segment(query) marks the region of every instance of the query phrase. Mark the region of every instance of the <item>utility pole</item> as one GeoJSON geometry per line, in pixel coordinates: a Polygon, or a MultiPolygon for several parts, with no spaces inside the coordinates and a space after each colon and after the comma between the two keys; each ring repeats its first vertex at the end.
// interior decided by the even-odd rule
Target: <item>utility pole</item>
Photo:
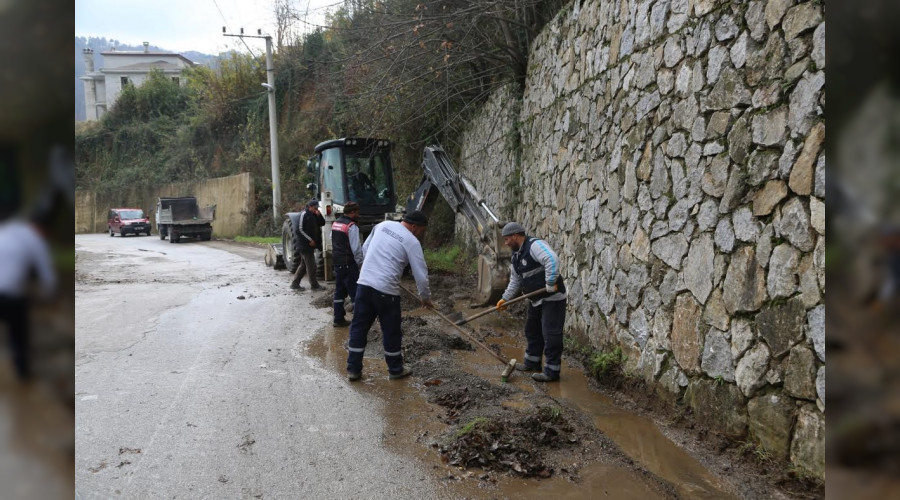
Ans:
{"type": "Polygon", "coordinates": [[[280,204],[281,195],[280,180],[279,153],[278,146],[274,65],[272,55],[272,37],[268,35],[262,35],[261,30],[257,30],[258,35],[244,35],[242,27],[239,34],[228,34],[223,25],[223,36],[240,37],[243,41],[244,37],[266,39],[266,66],[267,82],[260,84],[267,89],[269,113],[271,161],[274,221],[276,228],[280,226],[281,209],[280,204]]]}

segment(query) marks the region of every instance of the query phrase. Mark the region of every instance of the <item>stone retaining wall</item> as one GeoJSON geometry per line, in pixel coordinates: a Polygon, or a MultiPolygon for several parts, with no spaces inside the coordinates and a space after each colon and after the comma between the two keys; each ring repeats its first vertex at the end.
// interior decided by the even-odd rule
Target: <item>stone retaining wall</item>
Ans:
{"type": "MultiPolygon", "coordinates": [[[[719,3],[713,0],[584,1],[568,5],[533,43],[525,92],[507,89],[493,96],[466,133],[459,166],[502,217],[519,220],[538,237],[546,238],[561,256],[570,293],[566,333],[588,339],[596,347],[621,346],[627,355],[627,369],[694,409],[695,413],[728,434],[741,439],[748,435],[772,454],[824,477],[825,336],[825,182],[824,178],[825,40],[824,3],[782,0],[719,3]]],[[[464,219],[457,222],[462,241],[472,241],[464,219]]]]}

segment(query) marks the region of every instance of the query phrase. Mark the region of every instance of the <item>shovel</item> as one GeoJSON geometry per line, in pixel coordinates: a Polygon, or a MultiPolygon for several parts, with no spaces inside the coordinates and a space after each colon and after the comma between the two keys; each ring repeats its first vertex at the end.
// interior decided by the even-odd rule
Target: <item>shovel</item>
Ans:
{"type": "MultiPolygon", "coordinates": [[[[461,313],[457,312],[450,315],[450,319],[456,320],[454,325],[463,325],[473,320],[498,310],[500,310],[495,306],[475,314],[467,318],[463,318],[461,313]]],[[[505,307],[528,298],[531,298],[546,292],[544,289],[539,289],[510,300],[505,303],[504,306],[505,307]]]]}
{"type": "MultiPolygon", "coordinates": [[[[515,358],[507,359],[498,354],[464,330],[458,326],[448,317],[435,309],[430,310],[435,313],[453,327],[466,338],[474,343],[490,354],[495,358],[505,365],[505,367],[501,375],[501,381],[506,383],[513,372],[517,361],[515,358]]],[[[414,297],[418,298],[418,295],[409,290],[405,286],[401,285],[402,289],[414,297]]],[[[545,290],[539,290],[542,292],[545,290]]]]}

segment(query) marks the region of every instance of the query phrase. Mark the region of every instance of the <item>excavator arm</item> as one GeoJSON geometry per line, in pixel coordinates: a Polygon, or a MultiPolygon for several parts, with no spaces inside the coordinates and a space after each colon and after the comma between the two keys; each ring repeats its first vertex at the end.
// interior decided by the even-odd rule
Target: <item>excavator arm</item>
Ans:
{"type": "Polygon", "coordinates": [[[503,243],[501,231],[504,224],[488,206],[469,180],[457,172],[447,154],[438,146],[427,146],[424,151],[423,162],[424,178],[406,205],[406,211],[421,210],[427,213],[431,212],[436,198],[435,191],[441,194],[453,211],[464,216],[475,230],[479,241],[478,282],[475,299],[476,305],[494,304],[500,297],[509,282],[509,265],[510,251],[503,243]]]}

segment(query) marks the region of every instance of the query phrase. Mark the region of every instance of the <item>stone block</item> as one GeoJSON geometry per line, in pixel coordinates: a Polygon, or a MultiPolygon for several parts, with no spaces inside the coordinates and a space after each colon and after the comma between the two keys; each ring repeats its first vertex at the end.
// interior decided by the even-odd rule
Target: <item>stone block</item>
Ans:
{"type": "Polygon", "coordinates": [[[818,477],[823,478],[825,471],[825,416],[815,410],[808,408],[802,408],[798,416],[793,437],[791,442],[790,459],[792,463],[818,477]]]}
{"type": "Polygon", "coordinates": [[[792,7],[787,11],[782,20],[782,26],[786,41],[790,40],[798,36],[804,32],[816,28],[822,21],[822,14],[821,7],[815,2],[805,2],[792,7]]]}
{"type": "Polygon", "coordinates": [[[819,92],[825,84],[825,76],[824,71],[811,74],[807,73],[798,81],[790,95],[790,101],[788,119],[788,125],[792,136],[802,136],[807,134],[817,119],[817,110],[819,98],[819,92]]]}
{"type": "Polygon", "coordinates": [[[787,186],[785,182],[781,180],[770,180],[764,184],[762,188],[757,191],[753,199],[753,215],[758,216],[764,216],[769,215],[772,211],[787,195],[787,186]]]}
{"type": "Polygon", "coordinates": [[[705,306],[703,316],[705,323],[722,331],[727,331],[730,323],[730,318],[725,307],[720,289],[715,289],[710,296],[705,306]]]}
{"type": "Polygon", "coordinates": [[[713,240],[709,233],[703,233],[692,243],[685,262],[684,277],[685,284],[699,302],[704,305],[712,289],[712,277],[714,269],[714,259],[715,253],[713,240]]]}
{"type": "Polygon", "coordinates": [[[713,379],[720,377],[724,380],[730,382],[735,382],[735,369],[729,341],[725,337],[723,332],[715,328],[711,328],[706,336],[702,354],[701,365],[701,370],[713,379]]]}
{"type": "Polygon", "coordinates": [[[744,246],[734,252],[726,274],[723,296],[726,307],[731,314],[744,311],[750,312],[759,310],[766,296],[765,279],[765,274],[762,268],[756,260],[754,247],[744,246]]]}
{"type": "Polygon", "coordinates": [[[781,23],[783,17],[792,3],[792,0],[769,0],[765,8],[765,19],[770,30],[774,30],[775,27],[781,23]]]}
{"type": "Polygon", "coordinates": [[[774,299],[792,296],[797,290],[798,282],[797,278],[800,259],[800,252],[789,244],[780,244],[773,251],[769,262],[767,282],[767,290],[770,298],[774,299]]]}
{"type": "Polygon", "coordinates": [[[675,306],[671,337],[672,351],[681,369],[688,373],[699,374],[700,368],[700,358],[701,350],[704,344],[701,323],[702,310],[697,302],[689,294],[683,294],[677,297],[675,306]]]}
{"type": "Polygon", "coordinates": [[[714,237],[716,245],[722,252],[729,253],[732,251],[735,243],[735,235],[729,218],[722,218],[718,223],[715,230],[715,237],[714,237]]]}
{"type": "Polygon", "coordinates": [[[816,354],[820,361],[825,362],[825,305],[819,305],[807,313],[807,324],[808,326],[807,333],[813,345],[816,354]]]}
{"type": "Polygon", "coordinates": [[[784,137],[787,118],[787,109],[784,105],[767,113],[754,115],[752,121],[752,135],[754,143],[766,146],[776,145],[782,142],[784,137]]]}
{"type": "Polygon", "coordinates": [[[760,341],[743,355],[738,362],[735,372],[735,377],[737,385],[745,396],[752,397],[758,389],[765,385],[765,376],[768,370],[770,354],[768,347],[760,341]]]}
{"type": "Polygon", "coordinates": [[[737,387],[728,383],[719,383],[706,379],[691,381],[684,395],[685,402],[691,407],[698,418],[707,423],[727,436],[734,438],[740,438],[746,434],[747,426],[747,418],[744,399],[737,387]]]}
{"type": "Polygon", "coordinates": [[[652,242],[651,247],[653,254],[675,270],[681,270],[681,261],[688,249],[688,243],[686,239],[682,234],[678,233],[662,237],[652,242]]]}
{"type": "Polygon", "coordinates": [[[814,175],[813,166],[825,138],[825,126],[823,122],[819,122],[813,126],[804,143],[803,149],[794,164],[790,174],[789,183],[791,190],[800,195],[808,195],[812,193],[814,175]]]}
{"type": "Polygon", "coordinates": [[[764,307],[757,317],[757,324],[759,335],[771,350],[772,356],[779,358],[790,350],[792,346],[803,338],[803,328],[806,317],[806,311],[800,299],[790,299],[784,303],[764,307]]]}
{"type": "Polygon", "coordinates": [[[796,197],[789,200],[783,207],[780,220],[776,221],[775,227],[776,233],[787,239],[790,243],[803,252],[807,252],[812,251],[815,245],[815,237],[811,228],[810,217],[801,199],[796,197]]]}
{"type": "Polygon", "coordinates": [[[743,355],[753,344],[756,338],[750,321],[742,318],[738,318],[733,320],[729,331],[731,344],[732,359],[740,359],[743,355]]]}
{"type": "Polygon", "coordinates": [[[810,400],[814,401],[816,397],[815,378],[816,375],[815,356],[810,349],[802,345],[797,345],[791,349],[785,368],[784,379],[784,392],[796,398],[810,400]]]}
{"type": "Polygon", "coordinates": [[[788,458],[789,444],[796,406],[792,399],[776,392],[751,398],[747,405],[748,419],[750,432],[764,449],[771,453],[774,458],[784,460],[788,458]]]}
{"type": "Polygon", "coordinates": [[[701,189],[708,195],[721,198],[724,194],[729,174],[729,161],[727,156],[721,155],[715,157],[709,162],[702,178],[701,189]]]}

